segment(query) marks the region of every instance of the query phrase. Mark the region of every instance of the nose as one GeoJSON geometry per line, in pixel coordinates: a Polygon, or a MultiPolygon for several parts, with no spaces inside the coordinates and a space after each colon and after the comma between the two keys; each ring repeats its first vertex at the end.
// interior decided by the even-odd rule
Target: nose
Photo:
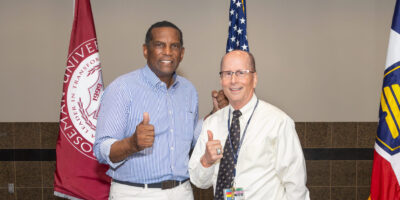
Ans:
{"type": "Polygon", "coordinates": [[[171,51],[172,53],[171,48],[169,45],[166,45],[164,49],[163,48],[164,51],[162,52],[166,55],[171,55],[171,51]]]}
{"type": "Polygon", "coordinates": [[[233,73],[231,77],[231,83],[236,83],[238,77],[237,77],[236,73],[233,73]]]}

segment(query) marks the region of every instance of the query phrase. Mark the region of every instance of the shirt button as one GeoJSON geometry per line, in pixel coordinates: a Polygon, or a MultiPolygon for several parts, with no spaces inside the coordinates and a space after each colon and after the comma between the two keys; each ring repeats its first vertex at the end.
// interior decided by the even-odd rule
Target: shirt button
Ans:
{"type": "Polygon", "coordinates": [[[170,148],[172,152],[174,149],[174,147],[173,147],[170,148]]]}
{"type": "Polygon", "coordinates": [[[170,129],[170,132],[173,133],[173,129],[170,129]]]}
{"type": "Polygon", "coordinates": [[[172,115],[172,111],[170,109],[169,114],[172,115]]]}

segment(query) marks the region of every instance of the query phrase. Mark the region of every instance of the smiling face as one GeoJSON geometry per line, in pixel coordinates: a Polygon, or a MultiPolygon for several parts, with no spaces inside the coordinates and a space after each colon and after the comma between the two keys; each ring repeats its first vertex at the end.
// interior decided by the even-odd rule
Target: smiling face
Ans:
{"type": "Polygon", "coordinates": [[[184,48],[180,42],[180,36],[179,32],[175,28],[169,27],[158,27],[151,30],[152,38],[148,45],[144,44],[143,47],[143,52],[144,56],[147,60],[147,63],[149,67],[161,80],[165,82],[172,78],[173,73],[174,73],[183,57],[184,53],[184,48]]]}
{"type": "MultiPolygon", "coordinates": [[[[244,76],[239,78],[234,73],[230,78],[225,77],[221,77],[220,82],[224,92],[233,108],[236,110],[240,109],[250,101],[253,95],[257,82],[257,76],[256,72],[254,73],[249,73],[244,76]]],[[[255,70],[251,66],[251,62],[250,57],[247,52],[241,51],[232,51],[224,56],[221,65],[221,71],[230,71],[235,72],[239,70],[255,70]]]]}

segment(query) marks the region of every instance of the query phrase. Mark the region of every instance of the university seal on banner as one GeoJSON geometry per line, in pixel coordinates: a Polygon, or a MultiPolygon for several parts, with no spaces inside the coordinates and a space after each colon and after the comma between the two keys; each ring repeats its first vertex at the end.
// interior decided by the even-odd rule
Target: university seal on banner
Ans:
{"type": "Polygon", "coordinates": [[[100,99],[104,89],[103,87],[101,67],[99,57],[96,38],[84,42],[71,52],[68,58],[66,71],[64,79],[64,87],[63,102],[61,108],[61,113],[60,128],[63,134],[76,149],[83,154],[92,159],[96,159],[93,154],[93,145],[95,138],[96,125],[100,102],[100,99]]]}

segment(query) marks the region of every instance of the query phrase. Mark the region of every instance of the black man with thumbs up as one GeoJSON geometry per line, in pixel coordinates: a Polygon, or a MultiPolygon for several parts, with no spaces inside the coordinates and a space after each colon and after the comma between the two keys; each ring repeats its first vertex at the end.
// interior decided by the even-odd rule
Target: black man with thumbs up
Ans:
{"type": "Polygon", "coordinates": [[[176,25],[166,21],[154,23],[148,30],[143,47],[143,54],[147,62],[147,66],[118,77],[108,86],[103,94],[98,119],[94,147],[94,153],[100,163],[104,163],[111,166],[107,173],[112,179],[110,190],[110,199],[157,199],[162,200],[177,199],[188,200],[193,199],[192,189],[188,180],[189,176],[187,167],[189,158],[189,153],[196,140],[195,128],[198,120],[198,97],[196,89],[188,80],[176,74],[176,70],[184,55],[182,32],[176,25]]]}

